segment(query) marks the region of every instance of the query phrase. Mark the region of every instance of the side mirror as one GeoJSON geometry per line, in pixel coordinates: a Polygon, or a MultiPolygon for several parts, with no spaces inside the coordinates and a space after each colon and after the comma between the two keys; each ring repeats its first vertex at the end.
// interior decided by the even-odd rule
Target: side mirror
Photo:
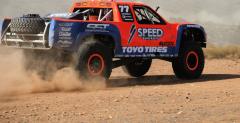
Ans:
{"type": "Polygon", "coordinates": [[[156,11],[157,13],[160,8],[158,5],[155,11],[156,11]]]}

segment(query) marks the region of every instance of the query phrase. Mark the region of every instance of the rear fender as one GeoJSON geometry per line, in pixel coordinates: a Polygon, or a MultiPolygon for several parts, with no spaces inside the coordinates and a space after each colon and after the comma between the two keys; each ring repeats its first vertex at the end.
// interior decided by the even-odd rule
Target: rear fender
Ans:
{"type": "Polygon", "coordinates": [[[70,51],[77,51],[82,42],[84,38],[94,35],[99,34],[104,35],[108,35],[112,37],[113,37],[115,44],[116,49],[121,48],[120,45],[121,45],[120,42],[121,38],[120,37],[120,33],[116,26],[113,24],[102,23],[94,22],[84,22],[78,21],[76,22],[72,20],[51,20],[50,28],[49,33],[49,43],[53,48],[65,50],[70,51]],[[96,25],[100,25],[99,29],[96,25]]]}
{"type": "Polygon", "coordinates": [[[121,49],[121,38],[120,33],[118,29],[115,25],[111,24],[109,24],[109,26],[105,31],[101,32],[100,32],[97,30],[88,30],[87,26],[88,26],[89,23],[85,23],[84,28],[85,26],[85,31],[79,33],[74,46],[76,47],[72,48],[78,50],[78,49],[83,41],[85,40],[83,39],[90,38],[91,41],[91,37],[94,37],[94,35],[100,35],[109,36],[113,38],[113,41],[115,45],[115,54],[117,54],[121,49]]]}

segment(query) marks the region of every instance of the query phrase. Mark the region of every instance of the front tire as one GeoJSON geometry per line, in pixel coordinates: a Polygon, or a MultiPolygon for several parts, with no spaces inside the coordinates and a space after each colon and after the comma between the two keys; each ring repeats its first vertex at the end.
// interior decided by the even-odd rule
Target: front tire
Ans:
{"type": "Polygon", "coordinates": [[[148,72],[150,68],[152,63],[152,59],[135,59],[137,60],[133,60],[129,62],[125,65],[123,67],[124,72],[133,77],[140,77],[144,75],[148,72]]]}
{"type": "Polygon", "coordinates": [[[190,43],[186,43],[183,45],[182,46],[179,53],[179,57],[173,60],[172,64],[173,70],[176,76],[181,79],[195,79],[199,78],[202,74],[204,68],[205,60],[204,54],[202,49],[200,45],[197,43],[194,42],[190,43]]]}
{"type": "Polygon", "coordinates": [[[77,61],[76,70],[78,71],[81,78],[81,79],[85,79],[89,80],[90,79],[103,78],[107,79],[110,77],[112,70],[112,54],[111,49],[100,42],[94,41],[88,41],[81,44],[81,45],[77,54],[77,61]]]}

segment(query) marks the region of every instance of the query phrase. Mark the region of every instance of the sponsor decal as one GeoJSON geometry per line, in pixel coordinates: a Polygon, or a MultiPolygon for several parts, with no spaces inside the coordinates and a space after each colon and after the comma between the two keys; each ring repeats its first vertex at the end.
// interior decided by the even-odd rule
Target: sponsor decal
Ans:
{"type": "Polygon", "coordinates": [[[103,29],[103,30],[107,29],[107,27],[111,26],[108,24],[88,24],[87,27],[89,29],[103,29]]]}
{"type": "Polygon", "coordinates": [[[72,30],[73,23],[60,23],[59,26],[58,40],[57,44],[61,47],[70,47],[72,44],[72,34],[71,30],[72,30]]]}
{"type": "Polygon", "coordinates": [[[131,27],[130,32],[130,36],[128,40],[128,44],[130,44],[131,43],[134,36],[136,32],[136,26],[133,24],[131,27]]]}
{"type": "Polygon", "coordinates": [[[159,45],[162,46],[174,46],[174,42],[160,42],[159,45]]]}
{"type": "Polygon", "coordinates": [[[72,40],[72,37],[59,37],[59,40],[72,40]]]}
{"type": "Polygon", "coordinates": [[[127,54],[136,53],[167,53],[168,49],[167,47],[122,47],[123,54],[124,53],[129,53],[127,54]]]}
{"type": "Polygon", "coordinates": [[[92,32],[109,32],[107,29],[110,25],[111,24],[88,24],[85,31],[92,32]]]}
{"type": "Polygon", "coordinates": [[[138,36],[144,39],[145,40],[158,40],[161,36],[162,38],[163,33],[162,29],[156,28],[139,28],[138,31],[138,36]]]}
{"type": "Polygon", "coordinates": [[[59,35],[59,37],[63,37],[61,36],[65,37],[69,37],[73,34],[70,32],[61,32],[60,30],[59,35]]]}
{"type": "Polygon", "coordinates": [[[71,46],[72,42],[71,41],[63,40],[59,40],[58,43],[61,47],[67,47],[71,46]]]}
{"type": "Polygon", "coordinates": [[[73,23],[59,23],[59,26],[62,27],[72,27],[73,25],[73,23]]]}
{"type": "Polygon", "coordinates": [[[60,27],[60,30],[66,32],[71,31],[72,28],[70,27],[60,27]]]}
{"type": "Polygon", "coordinates": [[[133,22],[134,21],[133,16],[131,12],[130,7],[127,5],[119,5],[118,7],[121,14],[122,20],[126,22],[133,22]]]}

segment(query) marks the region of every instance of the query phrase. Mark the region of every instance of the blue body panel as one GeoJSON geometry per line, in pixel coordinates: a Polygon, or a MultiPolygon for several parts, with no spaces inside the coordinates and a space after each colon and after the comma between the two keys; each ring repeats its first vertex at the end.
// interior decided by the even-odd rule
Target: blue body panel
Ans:
{"type": "Polygon", "coordinates": [[[52,20],[50,25],[49,38],[49,43],[52,48],[60,49],[68,51],[77,51],[81,43],[82,39],[86,37],[86,36],[90,36],[98,34],[101,35],[108,35],[112,37],[113,37],[115,44],[116,48],[116,52],[119,47],[121,47],[121,38],[120,33],[117,27],[112,24],[95,23],[87,22],[68,22],[64,21],[52,20]]]}

